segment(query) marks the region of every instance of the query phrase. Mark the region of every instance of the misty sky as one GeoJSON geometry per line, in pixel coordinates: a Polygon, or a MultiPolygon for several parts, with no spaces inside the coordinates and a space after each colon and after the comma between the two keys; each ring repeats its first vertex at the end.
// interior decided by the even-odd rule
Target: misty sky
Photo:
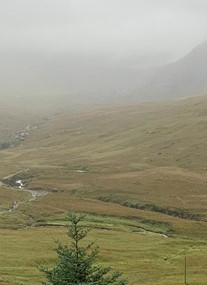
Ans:
{"type": "Polygon", "coordinates": [[[0,73],[0,97],[11,95],[19,96],[23,94],[27,96],[40,94],[64,94],[77,97],[83,94],[86,101],[90,97],[127,96],[146,85],[157,72],[156,68],[180,59],[207,38],[207,0],[0,0],[0,60],[1,64],[0,73]]]}
{"type": "Polygon", "coordinates": [[[207,0],[0,0],[0,30],[1,40],[0,51],[17,51],[22,50],[49,53],[71,53],[92,54],[96,53],[101,54],[113,54],[115,59],[129,59],[136,56],[141,63],[154,58],[156,62],[170,61],[182,56],[189,51],[195,46],[206,39],[207,15],[207,0]]]}

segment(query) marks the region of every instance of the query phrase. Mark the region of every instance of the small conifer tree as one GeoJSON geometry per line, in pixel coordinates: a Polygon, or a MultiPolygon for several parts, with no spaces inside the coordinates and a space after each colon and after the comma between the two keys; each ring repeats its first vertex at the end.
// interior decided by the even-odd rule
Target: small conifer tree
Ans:
{"type": "Polygon", "coordinates": [[[63,245],[59,241],[56,250],[58,257],[57,263],[53,269],[44,268],[40,268],[41,271],[45,273],[48,282],[42,284],[49,285],[115,285],[123,285],[127,284],[127,280],[120,279],[122,273],[118,272],[112,272],[110,267],[104,267],[96,264],[96,259],[99,252],[97,247],[94,247],[94,243],[91,243],[86,246],[81,246],[80,241],[84,239],[88,235],[88,230],[83,229],[83,228],[79,223],[84,219],[84,215],[71,214],[68,218],[69,223],[68,235],[72,241],[70,247],[63,245]]]}

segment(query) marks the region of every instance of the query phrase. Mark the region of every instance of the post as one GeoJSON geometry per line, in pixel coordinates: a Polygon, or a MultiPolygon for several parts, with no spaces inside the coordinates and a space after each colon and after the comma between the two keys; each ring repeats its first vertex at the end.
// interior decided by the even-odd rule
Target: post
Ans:
{"type": "Polygon", "coordinates": [[[186,256],[185,254],[184,265],[184,284],[187,285],[187,267],[186,256]]]}

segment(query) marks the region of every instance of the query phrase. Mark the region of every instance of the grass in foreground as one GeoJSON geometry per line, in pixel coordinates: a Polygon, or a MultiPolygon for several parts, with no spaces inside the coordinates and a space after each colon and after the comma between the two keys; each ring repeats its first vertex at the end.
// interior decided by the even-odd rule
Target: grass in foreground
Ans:
{"type": "MultiPolygon", "coordinates": [[[[113,269],[123,271],[125,277],[129,278],[129,284],[135,285],[142,284],[146,285],[155,284],[166,285],[183,284],[184,256],[187,255],[187,266],[189,283],[195,285],[206,284],[207,280],[206,268],[207,256],[207,246],[205,242],[179,238],[166,238],[160,235],[150,233],[130,232],[128,228],[122,222],[122,227],[118,227],[116,230],[112,228],[111,229],[95,228],[90,232],[86,242],[94,240],[100,247],[99,262],[104,265],[112,265],[113,269]]],[[[41,265],[49,267],[53,265],[56,259],[54,248],[54,240],[58,239],[65,244],[69,242],[66,232],[66,228],[54,227],[36,228],[16,231],[6,230],[2,230],[0,237],[1,250],[0,261],[1,265],[0,272],[0,284],[21,284],[25,285],[30,284],[40,284],[40,281],[45,279],[37,269],[36,266],[41,265]]],[[[100,223],[107,228],[110,220],[98,217],[99,223],[94,216],[89,216],[85,226],[100,226],[100,223]]],[[[115,219],[114,223],[118,223],[115,219]]]]}

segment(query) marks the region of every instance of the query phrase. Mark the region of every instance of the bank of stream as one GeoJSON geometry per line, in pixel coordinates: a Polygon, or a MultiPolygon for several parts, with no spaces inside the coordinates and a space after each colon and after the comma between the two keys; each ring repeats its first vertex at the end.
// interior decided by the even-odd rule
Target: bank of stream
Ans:
{"type": "Polygon", "coordinates": [[[20,191],[23,192],[21,191],[27,192],[31,194],[31,198],[27,200],[23,201],[14,201],[8,210],[9,211],[13,211],[17,209],[20,205],[37,200],[39,198],[47,195],[51,192],[44,190],[37,190],[39,191],[33,190],[25,189],[22,185],[21,188],[16,189],[16,191],[20,191]]]}
{"type": "Polygon", "coordinates": [[[44,190],[38,190],[28,189],[27,186],[27,181],[31,176],[28,169],[25,169],[25,170],[15,173],[3,178],[0,182],[0,186],[4,186],[6,188],[12,189],[12,190],[30,193],[31,195],[29,199],[21,201],[13,201],[8,210],[7,210],[3,212],[8,212],[15,211],[20,205],[35,201],[36,200],[51,193],[50,191],[44,190]],[[24,179],[20,178],[23,177],[24,179]]]}
{"type": "Polygon", "coordinates": [[[22,129],[18,131],[12,136],[11,137],[8,141],[0,142],[0,150],[17,147],[17,146],[21,145],[30,134],[31,131],[38,130],[39,126],[40,126],[49,122],[50,121],[54,120],[56,118],[55,115],[51,115],[45,118],[42,118],[40,122],[32,125],[28,125],[22,129]]]}

